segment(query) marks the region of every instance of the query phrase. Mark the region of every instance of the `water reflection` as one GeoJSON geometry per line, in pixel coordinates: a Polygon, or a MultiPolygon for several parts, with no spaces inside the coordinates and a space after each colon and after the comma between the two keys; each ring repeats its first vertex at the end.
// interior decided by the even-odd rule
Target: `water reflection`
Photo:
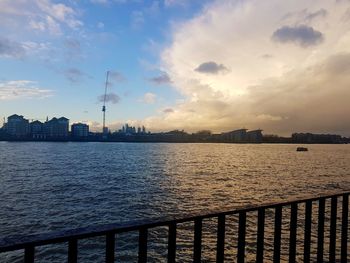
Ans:
{"type": "MultiPolygon", "coordinates": [[[[230,208],[246,204],[276,201],[336,190],[345,190],[350,188],[350,147],[346,145],[310,145],[308,153],[296,153],[294,145],[202,144],[140,144],[110,143],[0,143],[0,191],[1,195],[0,204],[0,230],[1,236],[46,232],[85,226],[167,215],[187,214],[191,212],[223,208],[230,208]]],[[[184,225],[179,228],[179,239],[178,256],[186,263],[186,258],[190,260],[193,235],[192,225],[184,225]]],[[[117,245],[121,262],[134,262],[135,255],[132,251],[137,251],[137,233],[121,238],[117,245]]],[[[150,254],[153,262],[163,262],[162,257],[165,250],[166,231],[157,229],[157,240],[152,247],[150,254]],[[157,243],[159,239],[165,241],[157,243]]],[[[204,259],[210,260],[213,256],[210,248],[215,247],[215,223],[209,223],[204,233],[205,239],[204,259]]],[[[228,259],[234,257],[236,242],[236,218],[232,218],[227,238],[228,259]]],[[[103,261],[103,249],[96,253],[86,252],[96,240],[86,243],[87,249],[82,249],[81,256],[84,262],[99,262],[98,257],[103,261]]],[[[43,252],[38,254],[44,261],[48,259],[55,263],[54,255],[43,248],[43,252]]],[[[254,252],[255,238],[253,233],[248,239],[248,251],[254,252]]],[[[66,248],[58,245],[57,252],[58,256],[66,248]]],[[[248,217],[248,225],[256,219],[248,217]]],[[[273,238],[268,231],[267,240],[273,238]]]]}

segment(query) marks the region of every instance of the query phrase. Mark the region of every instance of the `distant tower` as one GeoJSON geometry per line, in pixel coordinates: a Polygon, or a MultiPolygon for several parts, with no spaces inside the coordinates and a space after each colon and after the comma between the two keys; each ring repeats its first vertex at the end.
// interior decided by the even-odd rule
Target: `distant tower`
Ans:
{"type": "Polygon", "coordinates": [[[108,132],[108,128],[105,125],[105,121],[106,105],[106,100],[107,92],[108,82],[109,72],[108,70],[106,76],[105,89],[104,98],[102,110],[103,114],[103,128],[102,132],[105,136],[108,132]]]}

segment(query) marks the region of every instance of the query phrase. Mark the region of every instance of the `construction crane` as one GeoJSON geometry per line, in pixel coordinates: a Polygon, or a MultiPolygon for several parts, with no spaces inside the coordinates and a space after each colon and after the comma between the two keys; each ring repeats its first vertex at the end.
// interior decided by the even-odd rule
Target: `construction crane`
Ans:
{"type": "Polygon", "coordinates": [[[103,105],[102,109],[103,115],[103,131],[102,129],[103,134],[106,134],[107,133],[107,129],[105,125],[105,121],[106,105],[107,89],[108,85],[109,71],[107,71],[106,76],[105,89],[103,105]]]}

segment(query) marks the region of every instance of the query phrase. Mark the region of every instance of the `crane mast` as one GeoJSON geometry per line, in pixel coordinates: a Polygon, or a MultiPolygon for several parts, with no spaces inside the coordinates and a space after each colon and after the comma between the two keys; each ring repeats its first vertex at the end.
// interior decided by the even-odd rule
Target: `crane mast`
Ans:
{"type": "Polygon", "coordinates": [[[109,71],[107,71],[106,76],[105,89],[103,105],[102,109],[103,115],[103,131],[102,129],[103,134],[106,134],[107,133],[107,129],[105,125],[105,119],[106,107],[106,103],[107,89],[108,85],[109,71]]]}

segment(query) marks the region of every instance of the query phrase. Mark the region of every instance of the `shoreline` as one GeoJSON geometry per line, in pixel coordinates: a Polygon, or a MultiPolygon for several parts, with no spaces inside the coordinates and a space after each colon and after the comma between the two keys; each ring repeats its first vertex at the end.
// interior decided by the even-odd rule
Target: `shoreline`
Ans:
{"type": "Polygon", "coordinates": [[[293,145],[302,144],[306,144],[310,145],[317,144],[330,144],[334,145],[349,144],[349,142],[338,142],[340,143],[332,142],[305,142],[281,141],[275,142],[271,141],[253,142],[244,142],[222,141],[207,141],[185,140],[130,140],[124,139],[126,140],[118,139],[94,139],[96,140],[90,139],[48,139],[44,140],[24,139],[0,139],[0,142],[54,142],[58,143],[77,142],[85,142],[116,143],[175,143],[173,144],[180,143],[209,144],[289,144],[293,145]]]}

